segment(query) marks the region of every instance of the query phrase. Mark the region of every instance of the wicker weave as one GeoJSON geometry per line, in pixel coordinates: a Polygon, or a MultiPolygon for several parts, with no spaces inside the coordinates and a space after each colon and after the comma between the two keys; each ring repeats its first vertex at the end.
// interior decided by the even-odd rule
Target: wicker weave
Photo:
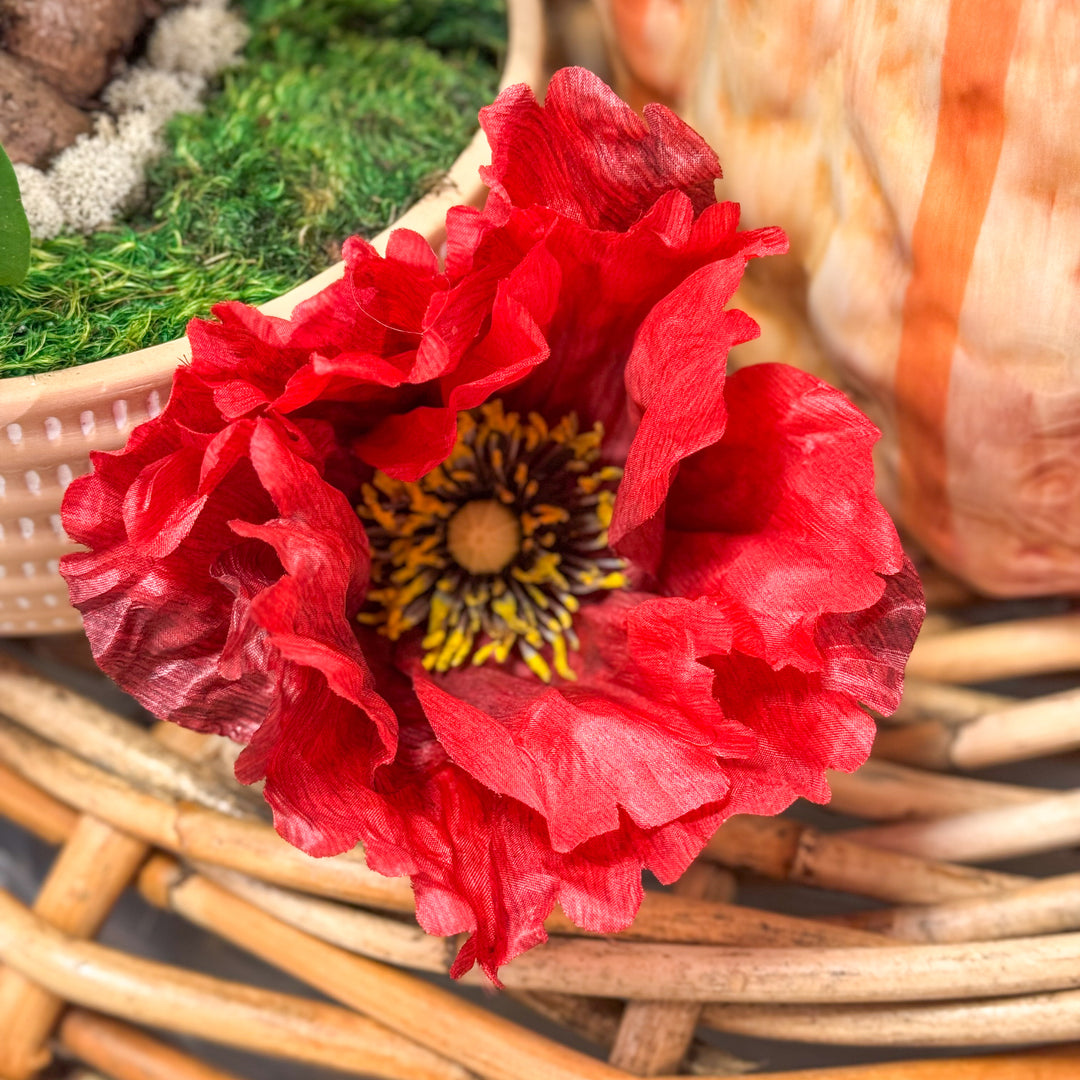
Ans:
{"type": "MultiPolygon", "coordinates": [[[[1080,872],[1035,879],[978,864],[1072,847],[1080,840],[1080,793],[969,778],[962,770],[1070,753],[1080,745],[1080,678],[1058,675],[1063,690],[1026,701],[964,688],[972,682],[1062,673],[1080,669],[1080,614],[1061,613],[976,625],[983,608],[938,608],[911,657],[910,687],[899,715],[882,728],[874,759],[854,776],[835,775],[832,811],[865,821],[858,830],[812,828],[793,819],[736,818],[719,832],[690,873],[670,893],[650,893],[633,928],[611,939],[586,936],[557,913],[548,921],[553,939],[504,968],[506,992],[608,1050],[609,1064],[544,1038],[409,972],[445,973],[458,943],[425,936],[414,923],[409,884],[368,871],[359,853],[316,861],[279,841],[254,793],[233,783],[220,741],[167,726],[148,731],[53,683],[11,658],[0,659],[0,812],[61,849],[31,911],[0,893],[0,1077],[17,1080],[37,1075],[55,1044],[116,1080],[150,1075],[210,1080],[226,1074],[183,1056],[129,1025],[146,1025],[357,1074],[413,1080],[599,1080],[676,1073],[681,1067],[729,1076],[732,1062],[694,1040],[697,1029],[841,1045],[985,1047],[1067,1043],[1080,1033],[1080,872]],[[149,900],[255,954],[341,1003],[329,1005],[231,983],[123,954],[90,941],[122,891],[131,882],[149,900]],[[851,896],[850,912],[824,919],[768,912],[736,902],[740,893],[765,881],[780,891],[806,885],[851,896]]],[[[1064,1047],[782,1075],[818,1080],[1060,1078],[1080,1076],[1080,1047],[1064,1047]]]]}

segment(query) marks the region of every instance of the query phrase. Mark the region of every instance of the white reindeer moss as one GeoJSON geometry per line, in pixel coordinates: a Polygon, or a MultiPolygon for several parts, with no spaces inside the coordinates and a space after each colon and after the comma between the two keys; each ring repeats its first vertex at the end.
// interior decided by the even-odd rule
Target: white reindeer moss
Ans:
{"type": "Polygon", "coordinates": [[[226,9],[225,0],[204,0],[168,12],[158,20],[148,43],[147,58],[151,66],[162,70],[188,73],[208,78],[238,62],[240,51],[250,37],[248,27],[226,9]]]}
{"type": "Polygon", "coordinates": [[[17,167],[16,173],[33,238],[50,239],[66,229],[87,234],[111,225],[142,194],[146,166],[162,152],[161,130],[173,115],[198,111],[209,79],[240,61],[240,52],[249,37],[248,26],[226,8],[226,0],[195,0],[162,16],[155,25],[148,45],[146,61],[125,71],[104,90],[103,99],[110,112],[97,115],[93,135],[83,135],[54,159],[47,173],[25,165],[17,167]]]}
{"type": "Polygon", "coordinates": [[[25,163],[14,163],[14,169],[20,191],[21,198],[32,236],[38,239],[51,239],[61,232],[65,224],[64,214],[54,195],[52,181],[44,173],[33,166],[25,163]]]}
{"type": "Polygon", "coordinates": [[[201,99],[208,83],[204,77],[187,72],[169,71],[145,65],[140,65],[130,69],[110,84],[104,92],[104,102],[113,114],[136,112],[146,113],[156,124],[163,126],[174,114],[199,112],[202,108],[201,99]]]}

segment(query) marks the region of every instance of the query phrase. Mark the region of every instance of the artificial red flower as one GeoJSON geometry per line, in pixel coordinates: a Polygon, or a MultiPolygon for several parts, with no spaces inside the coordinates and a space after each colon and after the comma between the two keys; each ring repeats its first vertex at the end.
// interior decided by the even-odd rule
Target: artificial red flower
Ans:
{"type": "Polygon", "coordinates": [[[451,212],[444,270],[418,235],[395,232],[384,259],[360,239],[346,245],[347,276],[282,321],[232,303],[191,325],[192,363],[178,370],[167,409],[70,487],[63,509],[67,532],[90,549],[62,565],[100,666],[158,716],[245,742],[236,773],[244,782],[262,779],[280,834],[312,854],[329,855],[362,843],[375,870],[412,877],[420,923],[434,934],[473,933],[454,966],[456,975],[478,961],[487,973],[545,937],[543,922],[556,900],[579,925],[603,933],[627,926],[641,901],[641,868],[673,881],[728,815],[777,813],[797,797],[827,799],[826,769],[855,769],[868,754],[874,725],[859,702],[886,713],[897,706],[903,668],[923,613],[920,587],[873,489],[871,447],[879,433],[840,393],[794,368],[763,364],[724,378],[728,349],[759,333],[749,316],[727,307],[749,258],[786,250],[779,229],[737,232],[738,206],[716,202],[717,157],[692,130],[659,105],[638,117],[595,77],[574,68],[555,75],[542,108],[524,87],[511,88],[480,115],[494,150],[486,208],[451,212]]]}

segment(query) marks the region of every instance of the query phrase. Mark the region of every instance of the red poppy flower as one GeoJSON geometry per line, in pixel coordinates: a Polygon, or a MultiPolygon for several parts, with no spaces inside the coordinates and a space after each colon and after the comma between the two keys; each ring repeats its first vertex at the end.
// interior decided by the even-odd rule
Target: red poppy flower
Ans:
{"type": "Polygon", "coordinates": [[[511,88],[481,115],[493,149],[486,208],[451,212],[444,270],[419,236],[395,232],[384,259],[360,239],[346,245],[347,276],[282,321],[230,303],[190,327],[193,361],[178,371],[167,408],[68,489],[63,520],[88,550],[62,565],[100,665],[158,716],[245,742],[236,770],[241,781],[262,780],[280,833],[303,850],[326,856],[362,843],[375,870],[412,877],[421,925],[438,934],[472,931],[454,973],[478,961],[487,973],[545,937],[542,922],[556,901],[584,928],[609,933],[630,923],[640,902],[642,867],[671,882],[731,813],[777,813],[797,797],[827,799],[826,768],[855,769],[868,753],[874,725],[858,703],[890,712],[923,610],[919,585],[872,487],[874,427],[839,393],[796,369],[763,364],[724,379],[728,349],[758,334],[754,321],[727,306],[749,258],[786,250],[779,229],[737,232],[738,206],[715,201],[716,156],[691,129],[658,105],[639,118],[592,75],[573,69],[555,75],[542,108],[525,88],[511,88]]]}

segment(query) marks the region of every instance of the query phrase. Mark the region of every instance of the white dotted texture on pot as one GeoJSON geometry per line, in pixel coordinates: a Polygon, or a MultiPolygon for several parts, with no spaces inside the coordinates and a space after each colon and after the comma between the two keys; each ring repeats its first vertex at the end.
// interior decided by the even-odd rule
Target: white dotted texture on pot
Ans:
{"type": "Polygon", "coordinates": [[[114,450],[123,446],[134,427],[159,413],[168,397],[173,369],[183,357],[183,342],[175,343],[47,375],[0,380],[0,637],[45,634],[79,630],[82,619],[69,603],[66,585],[59,573],[59,558],[78,549],[65,534],[60,513],[62,496],[73,479],[90,471],[90,450],[114,450]]]}

